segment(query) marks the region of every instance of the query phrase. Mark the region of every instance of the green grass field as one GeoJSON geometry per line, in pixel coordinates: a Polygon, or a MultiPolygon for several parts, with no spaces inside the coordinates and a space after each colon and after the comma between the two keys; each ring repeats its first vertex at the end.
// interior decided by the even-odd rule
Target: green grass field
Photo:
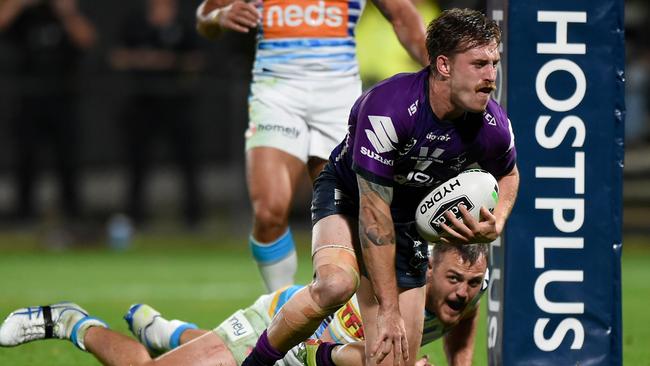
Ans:
{"type": "MultiPolygon", "coordinates": [[[[212,328],[235,310],[251,303],[264,290],[256,268],[249,256],[244,240],[220,239],[219,233],[187,235],[161,233],[144,235],[136,238],[133,248],[125,252],[114,252],[100,248],[54,252],[41,249],[35,236],[28,234],[0,234],[0,319],[18,307],[70,300],[78,303],[94,315],[104,319],[116,330],[127,334],[126,323],[120,318],[132,302],[145,302],[153,305],[168,317],[192,321],[202,327],[212,328]]],[[[623,262],[624,360],[626,365],[650,365],[650,313],[647,309],[650,296],[650,243],[631,238],[625,241],[623,262]]],[[[0,349],[0,365],[56,365],[65,366],[97,364],[91,356],[76,349],[69,342],[50,340],[8,349],[0,349]]],[[[307,247],[302,245],[299,249],[300,261],[299,281],[304,284],[309,280],[311,268],[307,247]]],[[[478,335],[475,358],[475,365],[486,365],[485,328],[483,324],[478,335]]],[[[439,342],[424,348],[422,352],[429,354],[435,365],[446,365],[439,342]]],[[[297,235],[299,243],[308,243],[305,233],[297,235]]]]}

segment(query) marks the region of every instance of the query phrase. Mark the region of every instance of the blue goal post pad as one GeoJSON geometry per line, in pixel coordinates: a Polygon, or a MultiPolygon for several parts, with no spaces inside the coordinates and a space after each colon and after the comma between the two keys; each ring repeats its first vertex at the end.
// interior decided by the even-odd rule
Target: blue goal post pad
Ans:
{"type": "Polygon", "coordinates": [[[621,275],[620,271],[621,239],[624,100],[624,40],[622,0],[488,0],[488,16],[499,22],[503,32],[502,57],[498,82],[500,89],[497,97],[508,112],[515,134],[521,180],[517,201],[506,228],[503,241],[492,247],[492,281],[488,295],[488,348],[490,365],[574,365],[579,364],[622,365],[621,275]]]}

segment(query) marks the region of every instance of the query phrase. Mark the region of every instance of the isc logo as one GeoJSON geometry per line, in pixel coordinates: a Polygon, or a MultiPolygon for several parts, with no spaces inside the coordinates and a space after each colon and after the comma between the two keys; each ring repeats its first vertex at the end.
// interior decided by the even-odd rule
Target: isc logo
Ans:
{"type": "Polygon", "coordinates": [[[273,38],[322,37],[347,37],[348,2],[339,0],[307,0],[292,2],[277,0],[264,1],[264,14],[263,19],[264,37],[268,39],[273,38]]]}

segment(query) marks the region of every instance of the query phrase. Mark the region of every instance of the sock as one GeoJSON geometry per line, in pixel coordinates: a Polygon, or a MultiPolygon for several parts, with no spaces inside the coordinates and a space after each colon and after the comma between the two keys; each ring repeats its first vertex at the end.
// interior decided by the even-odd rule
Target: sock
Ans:
{"type": "Polygon", "coordinates": [[[169,338],[169,348],[174,349],[180,345],[180,340],[181,336],[185,330],[192,329],[196,329],[199,327],[192,323],[187,323],[177,320],[172,320],[170,323],[175,329],[169,338]]]}
{"type": "Polygon", "coordinates": [[[316,352],[316,360],[318,366],[336,366],[332,358],[332,352],[334,348],[341,344],[328,342],[322,342],[319,346],[316,352]]]}
{"type": "Polygon", "coordinates": [[[270,345],[267,335],[266,329],[260,336],[255,346],[249,355],[242,364],[242,366],[273,366],[276,362],[284,357],[284,353],[276,350],[270,345]]]}
{"type": "Polygon", "coordinates": [[[268,292],[272,292],[286,286],[294,284],[294,278],[297,268],[297,258],[295,250],[295,245],[289,228],[283,235],[272,243],[261,243],[255,240],[252,235],[249,238],[249,243],[253,256],[257,263],[268,292]]]}
{"type": "Polygon", "coordinates": [[[77,321],[73,327],[70,334],[70,339],[73,344],[82,350],[86,351],[84,340],[85,335],[87,331],[90,327],[97,326],[107,328],[109,328],[105,322],[100,319],[90,316],[86,316],[77,321]]]}
{"type": "Polygon", "coordinates": [[[183,332],[188,329],[197,329],[198,327],[194,324],[185,322],[178,320],[168,320],[158,315],[151,324],[144,329],[145,337],[148,347],[158,352],[163,353],[172,350],[180,345],[180,338],[183,332]]]}

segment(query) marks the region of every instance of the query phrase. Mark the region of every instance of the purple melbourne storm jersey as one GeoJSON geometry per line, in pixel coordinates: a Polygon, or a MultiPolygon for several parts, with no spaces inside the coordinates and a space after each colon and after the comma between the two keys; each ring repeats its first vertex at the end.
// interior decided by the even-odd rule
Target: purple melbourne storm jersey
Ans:
{"type": "Polygon", "coordinates": [[[394,222],[413,222],[417,205],[426,193],[439,184],[458,174],[472,164],[477,163],[498,178],[510,172],[516,161],[516,151],[514,145],[514,137],[507,115],[495,101],[490,100],[484,113],[468,113],[453,122],[437,119],[429,105],[428,90],[429,69],[425,68],[417,73],[399,74],[376,85],[357,100],[350,113],[348,131],[345,141],[335,148],[330,157],[330,162],[345,193],[353,198],[358,199],[356,173],[372,182],[393,187],[393,197],[391,208],[394,222]]]}

